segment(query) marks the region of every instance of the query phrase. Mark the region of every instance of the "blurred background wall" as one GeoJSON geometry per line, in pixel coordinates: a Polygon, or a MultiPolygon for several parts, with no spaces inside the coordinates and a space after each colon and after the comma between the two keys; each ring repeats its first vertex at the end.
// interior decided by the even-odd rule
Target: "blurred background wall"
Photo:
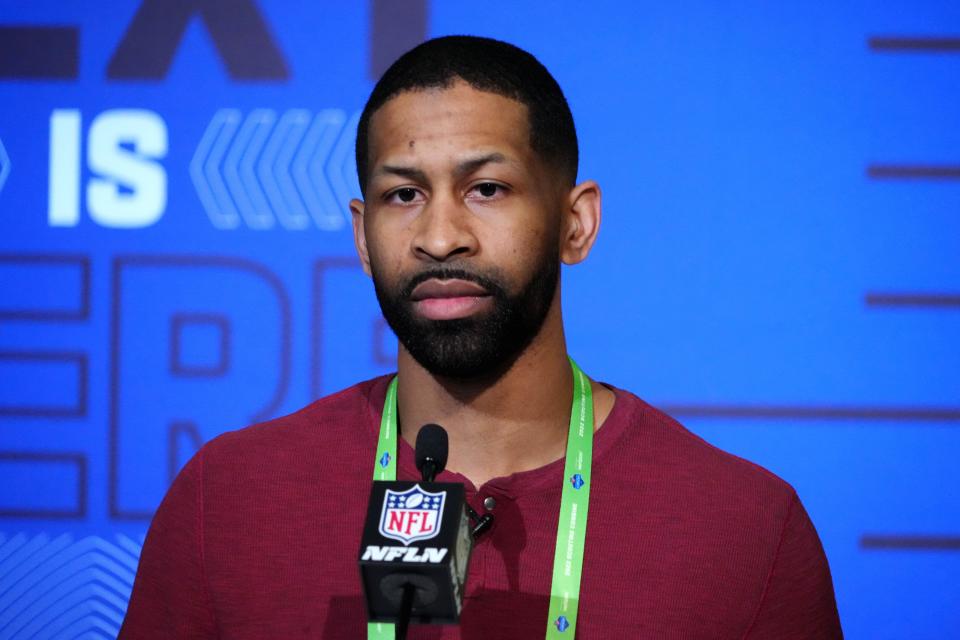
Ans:
{"type": "Polygon", "coordinates": [[[716,445],[766,466],[795,486],[817,525],[832,567],[841,616],[848,638],[960,638],[960,471],[960,48],[960,3],[929,0],[889,2],[482,2],[426,1],[111,0],[91,3],[36,0],[0,3],[0,638],[112,637],[122,619],[144,531],[172,476],[203,442],[223,431],[282,414],[356,381],[393,370],[396,345],[354,256],[346,201],[358,193],[352,152],[356,118],[377,75],[399,53],[427,37],[464,32],[505,39],[532,51],[555,74],[569,97],[581,137],[581,178],[596,178],[604,188],[605,219],[597,247],[586,264],[563,271],[570,350],[591,376],[634,391],[716,445]]]}

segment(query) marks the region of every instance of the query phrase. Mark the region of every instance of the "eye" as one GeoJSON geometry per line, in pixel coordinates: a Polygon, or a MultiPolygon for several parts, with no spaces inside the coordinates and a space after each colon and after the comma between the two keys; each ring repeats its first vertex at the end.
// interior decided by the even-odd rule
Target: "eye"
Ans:
{"type": "Polygon", "coordinates": [[[492,199],[505,194],[506,188],[499,184],[491,182],[482,182],[471,187],[469,193],[477,195],[481,199],[492,199]]]}
{"type": "Polygon", "coordinates": [[[411,187],[402,187],[386,194],[385,199],[388,203],[395,204],[410,204],[418,202],[421,196],[420,192],[416,189],[411,187]]]}

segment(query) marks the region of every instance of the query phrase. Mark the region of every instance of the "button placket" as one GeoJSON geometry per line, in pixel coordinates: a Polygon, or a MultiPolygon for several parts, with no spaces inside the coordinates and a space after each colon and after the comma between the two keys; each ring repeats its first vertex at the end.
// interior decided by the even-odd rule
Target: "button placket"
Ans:
{"type": "MultiPolygon", "coordinates": [[[[485,544],[487,540],[474,540],[473,547],[470,557],[466,590],[464,596],[465,600],[473,599],[484,590],[484,586],[487,580],[487,557],[489,544],[485,544]]],[[[479,497],[478,493],[472,496],[468,495],[467,500],[475,504],[479,497]]]]}

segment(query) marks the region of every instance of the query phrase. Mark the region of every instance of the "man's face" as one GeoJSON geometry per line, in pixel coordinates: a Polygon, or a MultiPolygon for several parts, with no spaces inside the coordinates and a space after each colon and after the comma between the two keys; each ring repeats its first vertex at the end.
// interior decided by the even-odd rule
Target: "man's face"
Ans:
{"type": "Polygon", "coordinates": [[[509,365],[534,339],[554,303],[559,275],[560,203],[562,199],[557,177],[530,148],[527,110],[520,102],[458,82],[450,88],[400,93],[377,111],[370,122],[370,166],[365,203],[354,202],[356,239],[373,280],[382,311],[404,347],[425,369],[438,376],[464,379],[492,375],[509,365]]]}

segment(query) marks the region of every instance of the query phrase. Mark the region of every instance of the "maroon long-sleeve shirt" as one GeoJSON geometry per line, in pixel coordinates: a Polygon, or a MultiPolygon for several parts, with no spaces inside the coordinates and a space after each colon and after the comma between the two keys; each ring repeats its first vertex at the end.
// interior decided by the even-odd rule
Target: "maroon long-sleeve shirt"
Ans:
{"type": "MultiPolygon", "coordinates": [[[[321,400],[292,415],[220,436],[206,445],[182,470],[159,508],[148,533],[121,638],[138,640],[156,638],[365,638],[366,624],[357,560],[387,379],[378,377],[321,400]]],[[[759,638],[780,640],[842,637],[830,574],[818,536],[793,489],[768,471],[714,448],[632,394],[617,389],[615,406],[595,437],[593,475],[577,632],[579,640],[626,638],[686,639],[759,638]]],[[[487,497],[493,497],[494,527],[479,538],[470,561],[463,614],[459,626],[411,626],[410,639],[537,638],[545,635],[564,460],[543,467],[492,480],[476,490],[464,477],[446,470],[437,481],[466,482],[470,504],[481,513],[487,497]]],[[[411,448],[401,440],[398,451],[398,479],[418,479],[411,448]]]]}

